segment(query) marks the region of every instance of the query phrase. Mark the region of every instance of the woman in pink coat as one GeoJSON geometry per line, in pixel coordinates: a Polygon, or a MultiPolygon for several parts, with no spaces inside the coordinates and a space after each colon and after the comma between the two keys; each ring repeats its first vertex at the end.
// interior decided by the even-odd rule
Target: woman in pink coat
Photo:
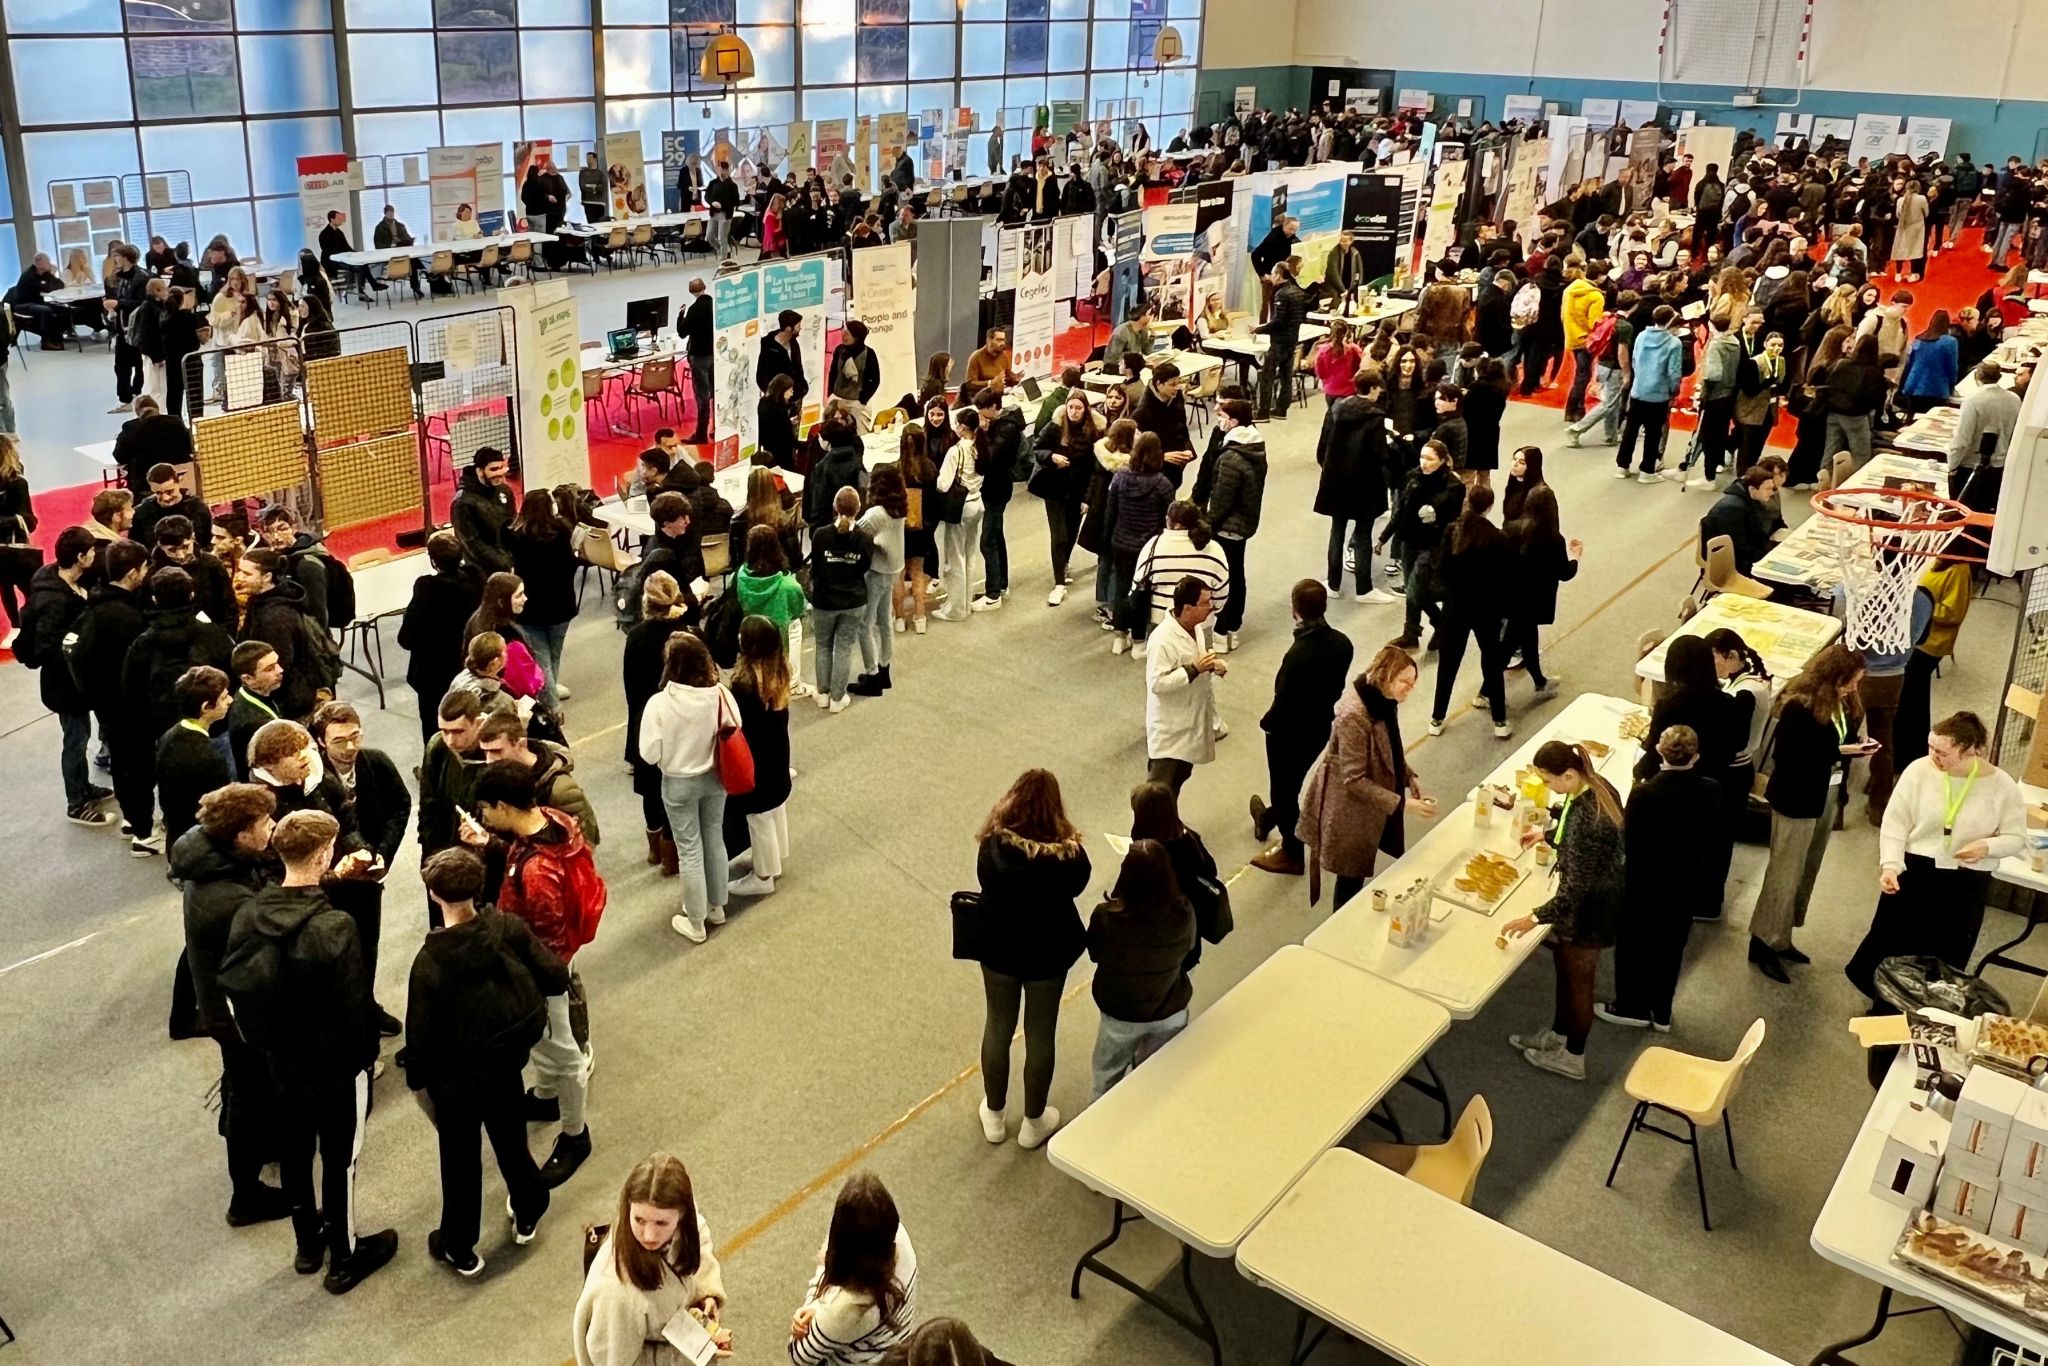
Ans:
{"type": "Polygon", "coordinates": [[[1331,737],[1303,784],[1297,834],[1309,851],[1311,905],[1320,898],[1320,875],[1325,869],[1335,877],[1335,901],[1338,908],[1359,892],[1373,872],[1378,850],[1397,857],[1405,850],[1404,816],[1412,798],[1414,811],[1427,820],[1436,814],[1436,802],[1424,795],[1418,777],[1407,766],[1398,720],[1398,707],[1414,688],[1419,672],[1414,658],[1400,647],[1384,646],[1336,705],[1331,737]]]}

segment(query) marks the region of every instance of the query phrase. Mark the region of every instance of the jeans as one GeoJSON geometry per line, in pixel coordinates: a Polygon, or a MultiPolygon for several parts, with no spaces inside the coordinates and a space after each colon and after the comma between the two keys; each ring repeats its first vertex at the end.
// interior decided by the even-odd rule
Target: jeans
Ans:
{"type": "Polygon", "coordinates": [[[430,1086],[439,1157],[441,1204],[439,1231],[443,1255],[457,1262],[466,1262],[478,1239],[482,1214],[482,1168],[478,1129],[489,1139],[513,1209],[522,1223],[529,1225],[546,1211],[551,1199],[528,1148],[520,1071],[502,1066],[489,1075],[468,1077],[457,1086],[430,1086]]]}
{"type": "Polygon", "coordinates": [[[1229,571],[1229,595],[1227,603],[1219,615],[1216,629],[1225,634],[1234,634],[1242,626],[1247,590],[1245,571],[1245,559],[1248,542],[1242,538],[1218,535],[1215,541],[1223,552],[1229,571]]]}
{"type": "Polygon", "coordinates": [[[1188,1012],[1185,1008],[1164,1019],[1150,1022],[1125,1022],[1106,1015],[1101,1017],[1092,1060],[1091,1102],[1098,1099],[1120,1079],[1156,1052],[1188,1025],[1188,1012]]]}
{"type": "Polygon", "coordinates": [[[1049,500],[1045,505],[1050,542],[1053,580],[1056,585],[1067,583],[1069,563],[1076,542],[1081,521],[1080,505],[1049,500]]]}
{"type": "Polygon", "coordinates": [[[727,856],[722,829],[726,795],[715,768],[696,775],[662,775],[662,794],[677,848],[683,911],[693,928],[703,931],[708,908],[725,906],[727,898],[727,856]]]}
{"type": "Polygon", "coordinates": [[[695,418],[693,441],[700,442],[708,439],[712,430],[715,400],[713,356],[709,353],[701,355],[691,354],[688,358],[695,418]]]}
{"type": "Polygon", "coordinates": [[[856,637],[864,632],[865,606],[859,608],[837,609],[813,609],[816,640],[815,684],[821,694],[829,694],[835,701],[844,698],[850,677],[856,637]]]}
{"type": "MultiPolygon", "coordinates": [[[[1889,674],[1866,672],[1859,687],[1859,695],[1865,710],[1864,734],[1883,745],[1869,760],[1865,795],[1869,813],[1875,817],[1881,817],[1893,790],[1899,770],[1897,736],[1894,725],[1905,682],[1905,671],[1902,667],[1898,672],[1889,674]]],[[[1906,753],[1916,756],[1920,746],[1908,743],[1906,753]]]]}
{"type": "Polygon", "coordinates": [[[2015,243],[2016,239],[2023,240],[2024,223],[2006,222],[2001,221],[1998,225],[1991,249],[1991,263],[2002,268],[2004,262],[2010,249],[2015,243]]]}
{"type": "Polygon", "coordinates": [[[1859,465],[1871,457],[1871,423],[1868,415],[1847,415],[1830,412],[1827,416],[1822,461],[1824,467],[1838,450],[1848,450],[1859,465]]]}
{"type": "Polygon", "coordinates": [[[1623,423],[1617,454],[1617,466],[1626,473],[1633,458],[1638,432],[1642,433],[1644,448],[1640,471],[1647,474],[1656,472],[1663,459],[1666,431],[1671,404],[1670,400],[1646,401],[1631,398],[1628,402],[1627,415],[1623,423]]]}
{"type": "Polygon", "coordinates": [[[548,691],[559,694],[561,659],[570,623],[566,621],[560,623],[538,626],[523,626],[523,632],[537,663],[542,670],[548,691]]]}
{"type": "Polygon", "coordinates": [[[1403,637],[1410,638],[1418,636],[1422,620],[1425,613],[1433,628],[1441,624],[1442,616],[1439,605],[1429,584],[1434,571],[1435,549],[1415,550],[1404,547],[1401,558],[1406,602],[1403,637]]]}
{"type": "Polygon", "coordinates": [[[1600,364],[1596,370],[1596,380],[1599,392],[1598,403],[1580,419],[1569,426],[1568,430],[1575,434],[1582,435],[1597,423],[1602,424],[1606,440],[1611,444],[1617,442],[1621,420],[1626,400],[1625,386],[1621,383],[1619,366],[1600,364]]]}
{"type": "Polygon", "coordinates": [[[870,570],[866,578],[867,599],[859,611],[860,621],[859,639],[863,675],[874,674],[878,668],[889,669],[893,658],[893,626],[892,591],[899,574],[870,570]]]}
{"type": "Polygon", "coordinates": [[[1341,595],[1342,589],[1347,525],[1349,529],[1348,545],[1353,559],[1355,587],[1361,594],[1373,588],[1371,533],[1372,519],[1332,517],[1329,537],[1326,582],[1332,595],[1341,595]]]}
{"type": "Polygon", "coordinates": [[[1012,1040],[1016,1032],[1021,1005],[1025,1033],[1024,1114],[1027,1119],[1040,1118],[1045,1108],[1055,1065],[1056,1033],[1063,978],[1028,981],[983,968],[986,1011],[981,1056],[985,1101],[990,1111],[1001,1112],[1006,1108],[1012,1040]]]}
{"type": "Polygon", "coordinates": [[[84,803],[91,785],[88,753],[91,737],[91,714],[82,712],[74,714],[58,713],[61,731],[60,767],[68,810],[84,803]]]}
{"type": "Polygon", "coordinates": [[[985,567],[985,597],[999,600],[1007,591],[1009,583],[1009,566],[1004,526],[1007,500],[984,500],[980,547],[985,567]]]}
{"type": "Polygon", "coordinates": [[[714,210],[709,214],[708,227],[708,236],[711,247],[721,259],[731,255],[730,237],[731,231],[731,219],[722,212],[714,210]]]}
{"type": "Polygon", "coordinates": [[[965,620],[970,612],[970,594],[982,562],[981,531],[985,507],[979,497],[970,497],[959,523],[939,523],[937,536],[948,599],[946,607],[935,615],[943,620],[956,621],[965,620]]]}
{"type": "Polygon", "coordinates": [[[1574,364],[1574,373],[1565,408],[1566,415],[1569,420],[1576,421],[1584,416],[1586,393],[1594,372],[1594,362],[1589,348],[1584,346],[1572,349],[1571,354],[1574,364]]]}

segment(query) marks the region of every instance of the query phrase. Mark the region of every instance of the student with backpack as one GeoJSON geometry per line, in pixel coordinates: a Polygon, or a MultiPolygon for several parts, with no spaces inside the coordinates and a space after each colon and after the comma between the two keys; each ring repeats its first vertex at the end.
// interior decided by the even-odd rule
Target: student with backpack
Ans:
{"type": "Polygon", "coordinates": [[[146,631],[143,590],[148,570],[148,550],[132,542],[119,540],[107,548],[104,581],[93,589],[87,608],[75,625],[76,639],[65,652],[65,661],[98,721],[101,737],[110,754],[112,778],[132,856],[147,857],[162,853],[161,841],[154,835],[154,790],[153,753],[157,733],[150,731],[146,699],[131,697],[122,687],[122,675],[129,649],[146,631]]]}
{"type": "Polygon", "coordinates": [[[261,640],[275,651],[284,674],[282,685],[271,701],[276,711],[287,719],[302,720],[331,693],[340,675],[339,655],[330,637],[312,619],[304,585],[289,575],[285,558],[275,549],[260,547],[244,552],[235,570],[236,595],[246,597],[247,609],[241,632],[242,641],[261,640]]]}
{"type": "Polygon", "coordinates": [[[354,1183],[379,1036],[356,923],[331,904],[321,886],[330,869],[340,823],[322,810],[293,811],[276,824],[271,845],[285,865],[281,882],[260,889],[236,912],[218,978],[242,1037],[264,1053],[280,1103],[278,1153],[282,1189],[290,1203],[296,1241],[294,1271],[307,1276],[327,1265],[324,1288],[343,1295],[392,1259],[399,1240],[392,1228],[358,1238],[354,1183]],[[316,1151],[322,1163],[320,1200],[315,1201],[312,1168],[316,1151]]]}
{"type": "Polygon", "coordinates": [[[91,735],[90,703],[70,671],[63,644],[88,606],[86,582],[93,568],[97,539],[83,527],[72,526],[58,534],[51,562],[40,566],[31,577],[22,622],[11,647],[18,663],[39,673],[39,696],[43,705],[58,716],[61,732],[60,769],[65,792],[65,818],[75,824],[96,828],[111,824],[116,818],[101,806],[114,793],[91,782],[88,752],[91,735]]]}
{"type": "Polygon", "coordinates": [[[1642,301],[1634,290],[1622,290],[1616,297],[1613,307],[1603,314],[1587,337],[1587,351],[1593,362],[1598,401],[1581,419],[1565,427],[1565,445],[1579,448],[1581,435],[1601,425],[1606,443],[1618,444],[1620,427],[1632,378],[1632,350],[1637,330],[1629,317],[1642,301]]]}
{"type": "Polygon", "coordinates": [[[437,1132],[442,1203],[440,1225],[427,1235],[428,1255],[447,1263],[466,1279],[483,1271],[484,1259],[475,1252],[481,1218],[482,1177],[477,1131],[489,1139],[506,1186],[515,1244],[531,1243],[551,1198],[527,1146],[521,1074],[529,1053],[542,1039],[548,1022],[547,999],[566,996],[570,979],[567,967],[519,918],[479,904],[486,876],[482,860],[466,849],[446,849],[432,856],[421,869],[427,892],[441,910],[442,927],[428,933],[410,970],[406,1082],[423,1101],[437,1132]]]}
{"type": "Polygon", "coordinates": [[[290,575],[305,591],[305,612],[322,631],[344,627],[355,617],[354,583],[346,567],[330,554],[318,539],[300,528],[291,510],[275,504],[265,511],[260,522],[263,543],[280,554],[290,575]]]}
{"type": "MultiPolygon", "coordinates": [[[[607,888],[573,819],[538,802],[536,769],[511,758],[489,764],[475,782],[475,817],[459,813],[461,841],[503,870],[497,899],[499,911],[524,921],[536,939],[566,965],[594,937],[607,902],[607,888]]],[[[528,1122],[560,1122],[560,1135],[539,1176],[549,1189],[564,1183],[589,1156],[592,1144],[584,1115],[591,1056],[581,980],[571,971],[564,991],[547,993],[547,1025],[531,1052],[536,1084],[524,1100],[524,1117],[528,1122]],[[575,1023],[578,1013],[585,1018],[580,1031],[575,1023]]]]}

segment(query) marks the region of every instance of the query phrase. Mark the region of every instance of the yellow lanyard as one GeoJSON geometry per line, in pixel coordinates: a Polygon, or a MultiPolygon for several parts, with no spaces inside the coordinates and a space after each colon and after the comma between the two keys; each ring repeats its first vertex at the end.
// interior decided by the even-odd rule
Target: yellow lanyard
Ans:
{"type": "Polygon", "coordinates": [[[1833,718],[1833,724],[1838,736],[1838,744],[1846,744],[1847,728],[1845,711],[1838,709],[1833,718]]]}
{"type": "Polygon", "coordinates": [[[1959,793],[1951,794],[1951,783],[1948,774],[1943,774],[1944,808],[1943,830],[1945,847],[1951,843],[1956,819],[1978,775],[1980,762],[1973,761],[1972,768],[1959,793]]]}
{"type": "Polygon", "coordinates": [[[1578,794],[1574,793],[1564,799],[1557,822],[1555,843],[1561,848],[1570,812],[1578,794]]]}
{"type": "Polygon", "coordinates": [[[263,711],[274,719],[278,719],[278,714],[263,697],[251,694],[246,687],[238,690],[238,696],[263,711]]]}

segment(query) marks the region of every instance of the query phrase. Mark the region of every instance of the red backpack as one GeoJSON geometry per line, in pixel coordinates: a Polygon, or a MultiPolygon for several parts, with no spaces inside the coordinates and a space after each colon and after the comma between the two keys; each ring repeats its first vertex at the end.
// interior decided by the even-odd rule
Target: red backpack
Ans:
{"type": "Polygon", "coordinates": [[[1612,312],[1606,312],[1595,324],[1587,338],[1587,349],[1595,360],[1605,358],[1613,349],[1617,315],[1612,312]]]}
{"type": "MultiPolygon", "coordinates": [[[[538,938],[568,963],[574,953],[594,938],[608,899],[606,884],[596,869],[591,852],[579,835],[567,845],[520,841],[513,846],[499,897],[499,909],[525,920],[538,938]]],[[[575,818],[549,808],[550,815],[558,815],[573,827],[575,818]]]]}

